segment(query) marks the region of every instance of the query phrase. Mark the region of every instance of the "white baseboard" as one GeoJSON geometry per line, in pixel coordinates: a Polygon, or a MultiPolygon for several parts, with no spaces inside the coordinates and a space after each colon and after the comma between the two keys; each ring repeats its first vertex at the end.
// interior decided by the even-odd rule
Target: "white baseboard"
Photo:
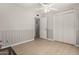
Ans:
{"type": "Polygon", "coordinates": [[[29,42],[34,40],[35,39],[32,39],[28,40],[21,42],[10,45],[2,47],[2,49],[9,47],[11,47],[21,44],[29,42]]]}
{"type": "MultiPolygon", "coordinates": [[[[54,39],[50,39],[46,38],[46,40],[55,41],[54,39]]],[[[39,38],[42,39],[44,38],[39,38]]]]}
{"type": "Polygon", "coordinates": [[[77,47],[79,47],[79,45],[74,45],[77,47]]]}
{"type": "Polygon", "coordinates": [[[48,39],[46,40],[55,41],[54,39],[53,39],[48,39]]]}

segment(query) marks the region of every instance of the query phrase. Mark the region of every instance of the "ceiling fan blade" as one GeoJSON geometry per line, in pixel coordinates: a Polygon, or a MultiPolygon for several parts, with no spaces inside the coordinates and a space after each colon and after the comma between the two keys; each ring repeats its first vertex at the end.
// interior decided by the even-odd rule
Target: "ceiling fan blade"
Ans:
{"type": "Polygon", "coordinates": [[[42,8],[38,8],[37,11],[44,10],[43,6],[42,8]]]}
{"type": "Polygon", "coordinates": [[[57,9],[55,8],[51,8],[49,9],[57,11],[57,9]]]}
{"type": "Polygon", "coordinates": [[[52,7],[53,5],[54,4],[49,4],[49,7],[52,7]]]}
{"type": "Polygon", "coordinates": [[[45,7],[47,6],[43,3],[41,3],[41,6],[45,7]]]}

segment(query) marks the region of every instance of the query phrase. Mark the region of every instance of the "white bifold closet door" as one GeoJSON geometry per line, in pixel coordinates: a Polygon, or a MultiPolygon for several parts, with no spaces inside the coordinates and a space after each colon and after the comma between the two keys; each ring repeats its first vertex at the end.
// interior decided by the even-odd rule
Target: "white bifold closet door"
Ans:
{"type": "Polygon", "coordinates": [[[62,15],[58,14],[55,14],[53,18],[53,34],[54,38],[53,36],[54,40],[60,41],[64,41],[63,38],[63,26],[62,15]]]}
{"type": "Polygon", "coordinates": [[[53,19],[54,21],[53,20],[54,26],[54,32],[53,30],[54,34],[54,40],[55,40],[67,43],[74,44],[75,44],[76,40],[75,33],[76,32],[75,29],[75,22],[76,20],[75,13],[71,11],[70,12],[64,13],[55,14],[53,19]]]}

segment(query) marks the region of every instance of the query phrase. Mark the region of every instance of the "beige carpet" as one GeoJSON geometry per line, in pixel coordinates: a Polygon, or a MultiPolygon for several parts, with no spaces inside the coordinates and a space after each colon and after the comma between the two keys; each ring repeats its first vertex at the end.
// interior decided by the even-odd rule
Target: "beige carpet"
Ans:
{"type": "Polygon", "coordinates": [[[15,46],[13,48],[16,53],[16,54],[21,55],[78,55],[79,53],[79,48],[75,47],[75,46],[63,43],[55,41],[51,41],[43,39],[39,39],[26,43],[15,46]]]}

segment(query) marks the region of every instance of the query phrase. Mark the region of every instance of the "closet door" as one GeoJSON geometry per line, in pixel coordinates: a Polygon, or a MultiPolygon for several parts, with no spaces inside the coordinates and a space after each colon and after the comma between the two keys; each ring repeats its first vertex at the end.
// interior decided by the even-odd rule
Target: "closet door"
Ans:
{"type": "Polygon", "coordinates": [[[63,18],[62,14],[55,14],[53,17],[53,32],[54,40],[59,41],[63,41],[63,19],[61,18],[63,18]]]}
{"type": "Polygon", "coordinates": [[[75,38],[75,31],[76,33],[75,28],[75,22],[76,18],[75,17],[75,13],[73,12],[69,12],[64,14],[63,15],[63,30],[64,32],[63,33],[64,37],[63,35],[64,41],[64,42],[72,44],[75,44],[76,39],[75,38]]]}
{"type": "Polygon", "coordinates": [[[75,13],[71,11],[69,12],[59,13],[54,15],[53,20],[54,25],[53,23],[54,30],[53,33],[54,31],[53,36],[54,34],[54,40],[63,42],[71,44],[75,44],[76,41],[75,36],[75,31],[76,33],[75,28],[75,20],[76,22],[75,13]]]}

